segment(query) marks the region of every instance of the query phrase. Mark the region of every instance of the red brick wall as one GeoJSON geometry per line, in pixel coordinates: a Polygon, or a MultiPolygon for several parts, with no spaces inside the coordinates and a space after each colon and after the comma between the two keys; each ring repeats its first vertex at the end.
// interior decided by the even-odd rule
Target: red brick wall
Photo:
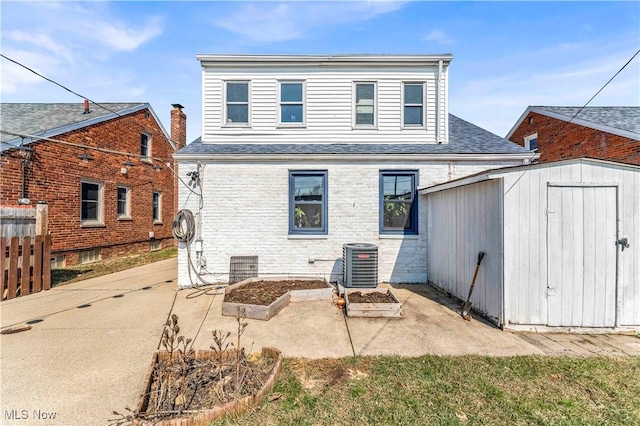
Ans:
{"type": "Polygon", "coordinates": [[[616,161],[631,164],[640,165],[640,141],[612,134],[573,123],[568,124],[564,121],[535,113],[530,112],[513,134],[510,140],[524,147],[524,138],[537,132],[538,136],[538,151],[540,155],[540,162],[544,162],[585,157],[616,161]],[[533,118],[533,123],[529,124],[529,118],[533,118]]]}
{"type": "MultiPolygon", "coordinates": [[[[94,159],[85,164],[78,157],[85,149],[49,141],[36,142],[30,145],[34,150],[33,158],[28,168],[26,195],[34,205],[40,199],[49,204],[49,221],[48,228],[52,236],[52,253],[67,253],[67,264],[74,264],[77,260],[76,252],[100,247],[103,258],[142,250],[149,251],[149,232],[153,231],[156,239],[167,240],[163,245],[171,244],[171,228],[174,215],[175,195],[174,178],[172,172],[166,167],[165,162],[172,162],[173,150],[153,116],[147,109],[78,130],[55,136],[54,139],[93,147],[97,147],[140,155],[140,135],[143,131],[151,135],[151,156],[162,160],[149,165],[136,156],[127,157],[135,165],[122,174],[121,169],[127,159],[126,155],[102,152],[89,148],[86,153],[94,159]],[[83,177],[103,182],[103,227],[83,227],[80,222],[80,182],[83,177]],[[118,220],[117,215],[117,185],[125,185],[130,187],[131,220],[118,220]],[[161,224],[154,224],[152,218],[152,191],[162,191],[161,224]],[[154,169],[155,164],[163,167],[159,172],[154,169]]],[[[2,168],[0,204],[15,204],[21,196],[21,158],[16,150],[2,154],[2,168]]]]}

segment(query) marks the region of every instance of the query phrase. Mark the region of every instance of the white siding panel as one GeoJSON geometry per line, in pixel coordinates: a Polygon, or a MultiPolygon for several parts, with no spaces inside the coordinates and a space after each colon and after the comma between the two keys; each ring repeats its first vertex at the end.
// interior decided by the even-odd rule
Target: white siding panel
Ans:
{"type": "MultiPolygon", "coordinates": [[[[417,70],[378,69],[371,71],[360,69],[352,69],[325,71],[314,69],[277,69],[267,68],[259,70],[236,70],[214,71],[206,68],[203,74],[203,143],[267,143],[271,142],[290,143],[314,143],[338,140],[344,143],[398,141],[401,136],[403,142],[436,143],[435,112],[436,107],[435,84],[437,69],[431,68],[417,70]],[[297,79],[306,81],[307,120],[305,129],[278,129],[277,116],[278,101],[277,96],[278,80],[297,79]],[[223,87],[225,80],[251,80],[251,128],[243,129],[240,137],[237,129],[224,127],[222,115],[224,111],[223,87]],[[353,81],[375,81],[377,85],[377,131],[371,133],[352,128],[353,81]],[[402,81],[427,81],[426,129],[401,129],[402,97],[402,81]]],[[[441,118],[446,119],[446,90],[442,90],[440,101],[441,118]]],[[[442,88],[446,87],[446,74],[443,73],[442,88]]]]}
{"type": "Polygon", "coordinates": [[[466,299],[477,262],[479,252],[484,251],[486,255],[481,265],[472,297],[473,306],[499,322],[502,310],[502,234],[500,225],[502,220],[501,207],[501,186],[499,181],[488,181],[428,195],[428,246],[427,251],[429,270],[429,281],[460,299],[466,299]]]}

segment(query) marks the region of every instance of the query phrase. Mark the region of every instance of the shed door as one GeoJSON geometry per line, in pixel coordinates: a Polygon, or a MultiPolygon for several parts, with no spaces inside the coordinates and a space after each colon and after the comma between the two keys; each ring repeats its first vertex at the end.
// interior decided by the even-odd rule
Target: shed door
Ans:
{"type": "Polygon", "coordinates": [[[548,219],[547,223],[548,261],[548,326],[595,327],[611,327],[615,326],[617,271],[616,261],[617,219],[617,188],[609,186],[548,186],[548,219]]]}

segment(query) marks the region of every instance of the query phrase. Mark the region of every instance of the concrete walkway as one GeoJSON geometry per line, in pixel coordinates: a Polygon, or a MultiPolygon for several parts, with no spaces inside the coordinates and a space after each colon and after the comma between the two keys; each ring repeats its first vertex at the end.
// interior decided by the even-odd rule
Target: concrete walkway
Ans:
{"type": "MultiPolygon", "coordinates": [[[[0,303],[1,330],[31,325],[33,329],[19,333],[0,335],[0,425],[38,424],[75,425],[108,424],[113,410],[125,413],[125,407],[135,408],[154,351],[158,348],[163,325],[171,313],[178,314],[182,335],[194,338],[195,349],[208,349],[213,342],[211,335],[212,330],[230,331],[234,340],[237,322],[234,318],[221,316],[222,289],[209,288],[176,290],[176,258],[60,287],[44,292],[0,303]],[[42,413],[56,416],[42,421],[42,413]]],[[[392,291],[402,304],[403,317],[399,319],[364,318],[345,318],[341,311],[329,301],[292,303],[269,321],[249,320],[240,344],[257,351],[263,346],[273,346],[282,350],[285,356],[313,358],[387,354],[410,356],[425,354],[455,355],[474,354],[505,356],[531,354],[558,354],[583,355],[587,340],[592,353],[624,355],[640,354],[640,340],[633,336],[535,335],[506,333],[479,319],[468,322],[460,318],[457,304],[429,286],[394,286],[392,291]]]]}

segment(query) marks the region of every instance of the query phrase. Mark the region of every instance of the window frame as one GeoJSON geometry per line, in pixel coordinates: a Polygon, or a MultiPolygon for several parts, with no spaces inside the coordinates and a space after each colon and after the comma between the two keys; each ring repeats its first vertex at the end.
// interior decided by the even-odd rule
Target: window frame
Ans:
{"type": "Polygon", "coordinates": [[[152,191],[152,218],[153,224],[162,224],[162,192],[160,191],[154,191],[156,190],[152,191]],[[156,193],[158,195],[158,199],[157,208],[155,205],[155,199],[156,193]],[[154,213],[154,209],[157,209],[157,219],[154,213]]]}
{"type": "Polygon", "coordinates": [[[146,162],[151,162],[152,156],[152,135],[147,132],[141,132],[140,137],[140,155],[141,161],[146,162]],[[143,138],[146,137],[146,155],[143,151],[143,138]]]}
{"type": "Polygon", "coordinates": [[[380,170],[379,175],[379,233],[382,235],[419,235],[418,208],[419,200],[418,196],[419,170],[380,170]],[[389,228],[384,226],[384,208],[385,204],[384,195],[384,176],[412,176],[412,181],[411,218],[412,228],[410,229],[389,228]]]}
{"type": "Polygon", "coordinates": [[[525,149],[535,152],[538,152],[539,148],[539,143],[538,134],[537,132],[535,133],[524,137],[524,145],[525,149]],[[535,149],[531,149],[531,145],[530,143],[533,139],[537,140],[537,145],[535,149]]]}
{"type": "Polygon", "coordinates": [[[131,213],[131,187],[127,185],[117,185],[116,194],[116,204],[117,202],[116,215],[118,220],[132,220],[131,213]],[[119,210],[120,208],[120,203],[119,192],[120,188],[125,190],[125,212],[120,214],[119,210]]]}
{"type": "Polygon", "coordinates": [[[426,82],[422,81],[402,81],[402,95],[401,114],[401,129],[426,129],[426,82]],[[406,92],[405,89],[406,85],[422,85],[422,104],[407,104],[405,100],[405,96],[406,92]],[[422,113],[421,118],[423,123],[419,125],[405,123],[405,107],[414,107],[416,106],[422,106],[422,113]]]}
{"type": "Polygon", "coordinates": [[[288,211],[289,235],[328,235],[328,170],[289,170],[289,189],[288,193],[289,201],[288,211]],[[298,176],[321,176],[323,193],[322,202],[322,226],[319,228],[295,228],[295,206],[296,204],[294,191],[295,187],[295,178],[298,176]]]}
{"type": "Polygon", "coordinates": [[[306,127],[307,111],[306,82],[306,80],[297,80],[278,80],[277,89],[277,119],[278,127],[306,127]],[[281,97],[282,93],[282,84],[301,84],[302,92],[301,102],[283,102],[281,97]],[[282,105],[302,105],[302,122],[282,122],[282,105]]]}
{"type": "Polygon", "coordinates": [[[223,117],[223,127],[251,127],[252,120],[251,107],[252,96],[251,95],[252,89],[251,80],[224,80],[224,87],[222,99],[223,117]],[[232,105],[247,105],[247,122],[228,122],[228,109],[229,101],[227,100],[228,92],[228,84],[247,84],[247,102],[231,102],[232,105]]]}
{"type": "Polygon", "coordinates": [[[80,223],[82,227],[100,227],[104,226],[104,182],[94,179],[82,178],[80,181],[80,192],[79,196],[80,202],[79,210],[80,223]],[[84,200],[82,196],[83,190],[83,184],[96,185],[98,186],[98,198],[96,201],[90,200],[84,200]],[[83,218],[83,202],[95,202],[97,211],[95,220],[94,218],[89,219],[83,218]]]}
{"type": "Polygon", "coordinates": [[[377,129],[378,125],[378,81],[365,81],[353,81],[352,86],[352,129],[377,129]],[[373,124],[357,124],[357,85],[374,85],[373,96],[373,124]]]}

